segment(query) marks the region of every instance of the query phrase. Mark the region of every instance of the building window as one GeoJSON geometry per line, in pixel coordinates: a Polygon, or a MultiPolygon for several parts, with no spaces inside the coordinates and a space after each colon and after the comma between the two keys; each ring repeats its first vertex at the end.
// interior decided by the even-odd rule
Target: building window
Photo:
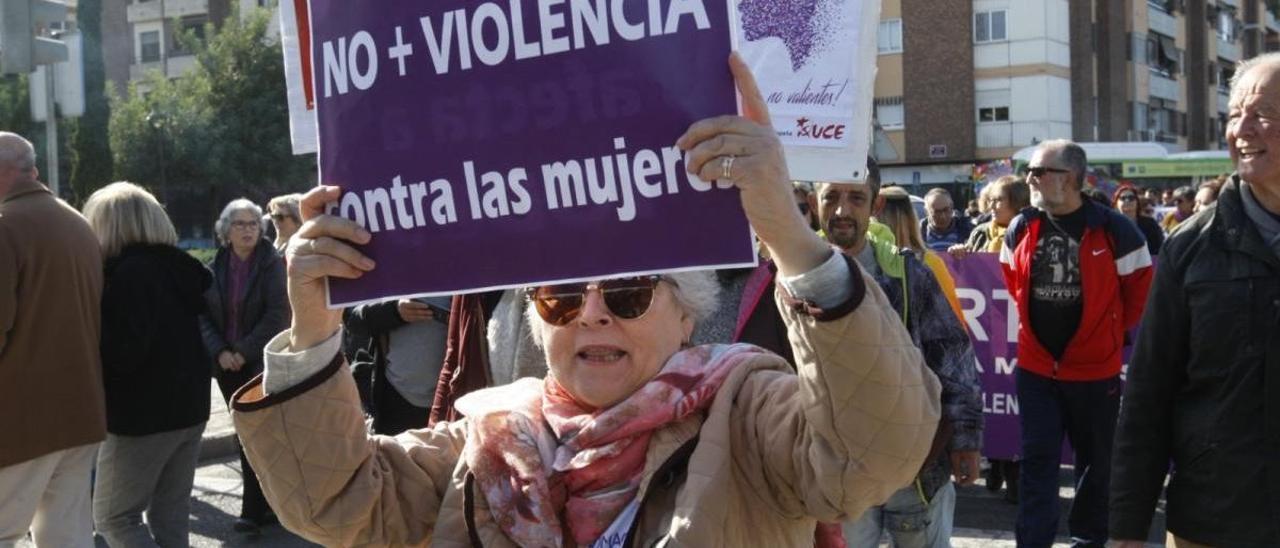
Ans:
{"type": "Polygon", "coordinates": [[[1217,86],[1219,91],[1223,93],[1229,93],[1230,84],[1235,72],[1235,64],[1228,60],[1220,58],[1217,63],[1217,86]]]}
{"type": "Polygon", "coordinates": [[[1148,6],[1153,7],[1163,12],[1172,14],[1175,6],[1175,0],[1147,0],[1148,6]]]}
{"type": "Polygon", "coordinates": [[[903,51],[902,28],[902,19],[889,19],[879,22],[878,41],[878,52],[881,54],[900,53],[903,51]]]}
{"type": "Polygon", "coordinates": [[[160,35],[159,31],[146,31],[139,34],[140,52],[140,62],[145,63],[160,61],[161,53],[160,35]]]}
{"type": "Polygon", "coordinates": [[[1238,37],[1235,15],[1235,11],[1225,6],[1220,6],[1218,10],[1215,27],[1218,38],[1223,41],[1230,42],[1235,42],[1238,37]]]}
{"type": "Polygon", "coordinates": [[[1179,113],[1175,111],[1156,104],[1149,105],[1148,120],[1148,128],[1151,132],[1153,140],[1161,142],[1176,142],[1176,137],[1179,131],[1178,127],[1179,113]]]}
{"type": "Polygon", "coordinates": [[[875,98],[875,110],[876,120],[884,130],[900,130],[905,128],[905,115],[902,97],[897,97],[875,98]]]}
{"type": "Polygon", "coordinates": [[[978,109],[978,122],[1005,122],[1009,121],[1009,109],[1006,105],[1001,107],[987,107],[978,109]]]}
{"type": "Polygon", "coordinates": [[[1146,43],[1146,62],[1152,71],[1169,78],[1174,78],[1178,72],[1180,53],[1176,46],[1173,38],[1151,32],[1148,36],[1146,43]]]}
{"type": "Polygon", "coordinates": [[[1007,10],[994,10],[996,11],[978,12],[974,14],[974,39],[975,43],[982,43],[1003,41],[1007,40],[1007,35],[1006,20],[1007,10]]]}

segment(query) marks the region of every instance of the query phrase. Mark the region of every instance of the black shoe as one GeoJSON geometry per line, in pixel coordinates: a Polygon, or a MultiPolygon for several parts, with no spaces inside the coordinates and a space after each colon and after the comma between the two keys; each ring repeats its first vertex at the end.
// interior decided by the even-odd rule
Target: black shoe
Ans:
{"type": "Polygon", "coordinates": [[[238,518],[233,525],[233,530],[251,538],[255,538],[261,535],[260,525],[256,522],[247,518],[238,518]]]}
{"type": "Polygon", "coordinates": [[[1006,471],[1008,478],[1006,491],[1004,495],[1004,500],[1013,504],[1017,504],[1019,498],[1018,463],[1010,463],[1006,471]]]}
{"type": "Polygon", "coordinates": [[[1000,490],[1004,483],[1004,478],[1001,461],[992,461],[987,471],[986,484],[986,489],[990,492],[994,493],[1000,490]]]}

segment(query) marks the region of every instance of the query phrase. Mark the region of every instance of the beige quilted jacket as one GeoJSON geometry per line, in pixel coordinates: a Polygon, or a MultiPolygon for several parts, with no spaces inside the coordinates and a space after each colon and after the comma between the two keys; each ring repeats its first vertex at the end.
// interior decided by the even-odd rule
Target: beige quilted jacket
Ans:
{"type": "MultiPolygon", "coordinates": [[[[815,521],[843,522],[884,501],[916,475],[929,449],[940,414],[939,385],[875,283],[864,277],[865,297],[853,311],[831,319],[780,302],[799,366],[797,375],[780,357],[764,355],[730,373],[705,417],[694,417],[659,431],[652,439],[640,496],[643,503],[627,545],[707,547],[812,546],[815,521]]],[[[325,546],[514,546],[495,523],[460,454],[466,441],[465,422],[442,424],[431,430],[412,431],[393,438],[367,435],[355,385],[339,354],[325,370],[295,387],[267,396],[262,393],[261,377],[240,390],[233,403],[233,419],[248,456],[277,515],[288,529],[325,546]]]]}

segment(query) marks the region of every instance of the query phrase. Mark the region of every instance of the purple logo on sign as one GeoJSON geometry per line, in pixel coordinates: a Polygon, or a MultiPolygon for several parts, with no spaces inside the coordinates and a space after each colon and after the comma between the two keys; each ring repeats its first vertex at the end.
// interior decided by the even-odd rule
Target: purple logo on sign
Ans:
{"type": "Polygon", "coordinates": [[[726,0],[667,0],[647,3],[616,0],[508,0],[501,2],[446,0],[431,2],[312,0],[313,59],[318,113],[321,181],[345,189],[335,213],[359,222],[374,234],[365,250],[380,266],[357,282],[332,280],[330,300],[335,305],[402,295],[440,294],[681,268],[751,264],[754,259],[750,233],[735,190],[685,174],[682,154],[672,144],[694,120],[736,112],[736,95],[727,65],[731,44],[726,0]]]}
{"type": "Polygon", "coordinates": [[[787,48],[790,58],[793,71],[797,71],[805,65],[813,52],[829,40],[828,33],[836,29],[836,26],[823,24],[818,16],[820,11],[820,3],[830,3],[823,0],[742,0],[738,7],[746,40],[754,41],[770,37],[780,38],[787,48]]]}

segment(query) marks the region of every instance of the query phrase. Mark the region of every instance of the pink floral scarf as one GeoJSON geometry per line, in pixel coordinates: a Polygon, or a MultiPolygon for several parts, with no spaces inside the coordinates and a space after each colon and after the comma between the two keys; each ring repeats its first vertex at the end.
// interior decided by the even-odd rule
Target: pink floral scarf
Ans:
{"type": "Polygon", "coordinates": [[[522,547],[563,547],[565,531],[579,547],[594,542],[635,497],[642,478],[649,441],[654,431],[708,408],[726,377],[739,364],[764,350],[746,344],[699,346],[676,353],[656,376],[626,399],[609,408],[593,412],[578,403],[550,375],[544,380],[522,379],[512,384],[475,392],[460,399],[455,406],[469,421],[468,439],[463,456],[484,493],[493,517],[510,539],[522,547]]]}

